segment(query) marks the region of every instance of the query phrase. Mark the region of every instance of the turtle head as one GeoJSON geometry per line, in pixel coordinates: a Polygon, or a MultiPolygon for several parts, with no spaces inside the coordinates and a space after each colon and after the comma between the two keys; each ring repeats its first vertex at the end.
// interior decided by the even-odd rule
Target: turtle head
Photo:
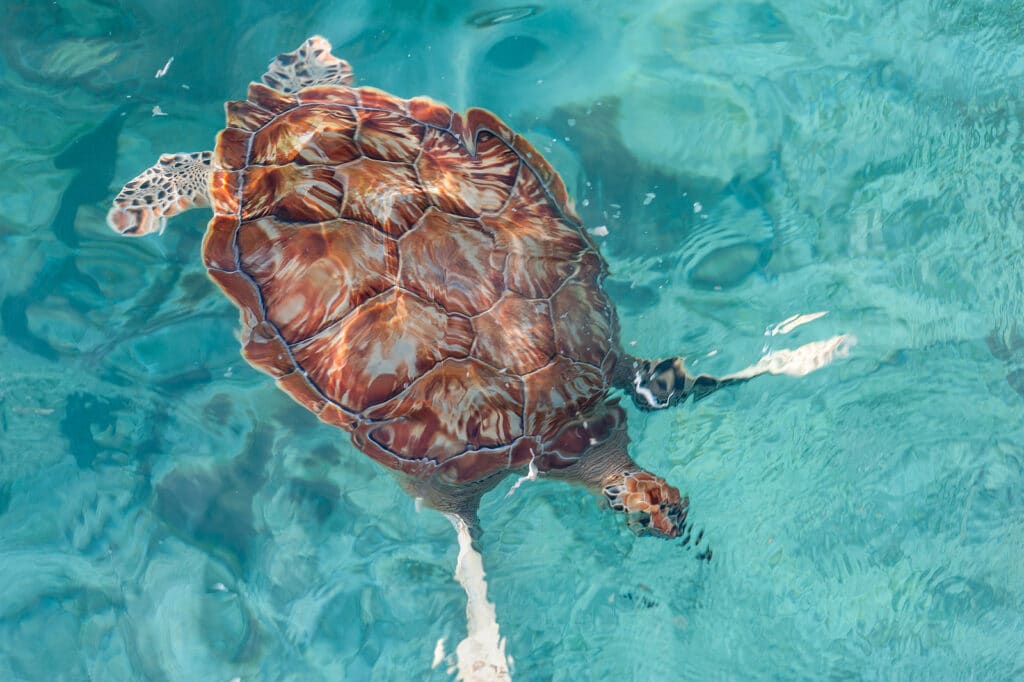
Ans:
{"type": "Polygon", "coordinates": [[[679,491],[661,478],[644,470],[634,470],[616,476],[606,481],[603,490],[604,499],[611,509],[626,514],[628,527],[638,535],[649,535],[665,538],[683,537],[687,541],[690,527],[687,523],[688,498],[681,497],[679,491]]]}
{"type": "Polygon", "coordinates": [[[137,207],[133,206],[119,206],[115,204],[108,212],[107,219],[108,226],[116,232],[124,236],[142,236],[155,232],[162,233],[166,224],[166,219],[158,215],[148,206],[137,207]]]}

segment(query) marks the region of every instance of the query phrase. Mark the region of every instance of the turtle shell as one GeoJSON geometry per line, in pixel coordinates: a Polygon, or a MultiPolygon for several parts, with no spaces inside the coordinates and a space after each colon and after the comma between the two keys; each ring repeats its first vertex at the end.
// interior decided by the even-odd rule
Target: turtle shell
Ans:
{"type": "Polygon", "coordinates": [[[246,101],[227,102],[227,127],[218,135],[211,182],[212,218],[202,250],[209,273],[241,310],[243,354],[251,364],[275,377],[279,386],[325,421],[350,431],[355,444],[374,459],[407,475],[458,484],[479,480],[543,457],[547,466],[561,466],[579,457],[599,430],[583,421],[593,412],[617,420],[618,411],[593,410],[605,397],[618,352],[616,315],[601,286],[605,266],[581,226],[561,179],[540,154],[490,112],[470,109],[464,116],[427,98],[401,99],[372,88],[317,85],[289,95],[260,84],[251,84],[246,101]]]}

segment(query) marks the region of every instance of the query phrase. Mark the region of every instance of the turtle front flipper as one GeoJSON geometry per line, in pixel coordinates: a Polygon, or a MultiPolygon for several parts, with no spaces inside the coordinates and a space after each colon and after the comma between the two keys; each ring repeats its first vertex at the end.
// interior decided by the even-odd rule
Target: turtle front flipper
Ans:
{"type": "Polygon", "coordinates": [[[154,232],[163,232],[167,218],[189,209],[211,205],[209,187],[212,152],[206,151],[194,153],[163,154],[156,164],[144,171],[125,185],[114,200],[113,205],[107,215],[107,223],[114,231],[126,236],[140,236],[154,232]]]}

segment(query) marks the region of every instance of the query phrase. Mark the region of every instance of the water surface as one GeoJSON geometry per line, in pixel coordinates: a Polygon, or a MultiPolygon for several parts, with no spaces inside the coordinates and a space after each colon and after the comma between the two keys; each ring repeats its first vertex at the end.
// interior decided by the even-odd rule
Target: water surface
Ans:
{"type": "Polygon", "coordinates": [[[860,339],[850,358],[802,379],[768,377],[671,412],[629,415],[634,457],[687,490],[715,555],[707,564],[673,543],[634,538],[583,491],[547,481],[525,484],[505,500],[511,481],[484,500],[484,566],[516,679],[1020,679],[1024,674],[1024,207],[1022,203],[1024,2],[918,0],[565,2],[510,6],[492,2],[243,2],[68,0],[0,4],[0,151],[0,327],[0,678],[16,680],[332,680],[451,679],[448,660],[431,669],[436,642],[444,637],[448,653],[465,633],[465,596],[453,577],[456,538],[445,518],[417,510],[389,476],[243,363],[235,339],[238,314],[207,279],[198,255],[205,219],[198,211],[178,217],[162,237],[126,241],[109,232],[102,219],[116,189],[162,153],[211,149],[226,99],[240,97],[273,56],[320,32],[354,65],[359,84],[491,109],[532,140],[563,174],[589,227],[601,227],[625,344],[639,355],[685,354],[705,372],[732,372],[771,350],[847,332],[860,339]],[[788,335],[765,336],[766,329],[796,313],[829,312],[788,335]]]}

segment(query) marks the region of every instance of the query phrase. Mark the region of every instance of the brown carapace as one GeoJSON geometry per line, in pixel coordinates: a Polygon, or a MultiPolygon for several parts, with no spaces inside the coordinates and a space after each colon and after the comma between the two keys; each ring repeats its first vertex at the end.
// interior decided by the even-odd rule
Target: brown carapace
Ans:
{"type": "Polygon", "coordinates": [[[227,126],[218,136],[214,153],[168,155],[123,188],[108,216],[110,227],[127,236],[162,230],[165,218],[193,206],[211,205],[214,212],[202,248],[209,274],[241,311],[243,356],[323,421],[347,430],[358,449],[396,472],[408,491],[437,509],[460,515],[475,527],[479,498],[509,474],[527,471],[585,485],[639,533],[688,539],[687,502],[671,484],[639,467],[627,453],[626,413],[609,394],[621,388],[643,409],[660,409],[740,380],[688,375],[680,358],[649,362],[629,356],[620,348],[616,312],[602,287],[606,266],[582,225],[560,177],[536,150],[491,113],[474,108],[462,115],[428,98],[401,99],[370,87],[353,87],[350,65],[332,56],[327,41],[315,36],[294,52],[278,56],[261,82],[250,85],[246,100],[226,103],[227,126]]]}

